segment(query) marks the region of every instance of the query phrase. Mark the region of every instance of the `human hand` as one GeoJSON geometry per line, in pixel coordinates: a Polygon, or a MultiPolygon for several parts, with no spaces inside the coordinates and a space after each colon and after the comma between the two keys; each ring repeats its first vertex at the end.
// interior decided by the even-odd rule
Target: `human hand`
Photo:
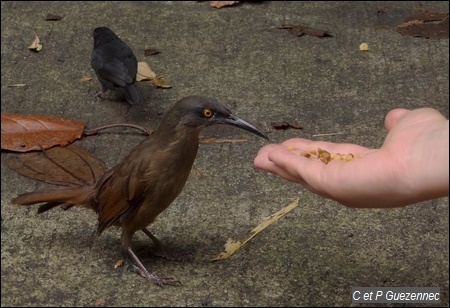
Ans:
{"type": "Polygon", "coordinates": [[[394,109],[388,113],[385,120],[385,125],[388,132],[381,149],[371,149],[352,144],[342,144],[296,138],[287,140],[281,144],[269,144],[260,149],[254,161],[255,167],[278,175],[289,181],[300,183],[313,193],[336,200],[344,205],[352,207],[397,207],[449,195],[449,121],[435,109],[427,108],[414,109],[416,110],[394,109]],[[326,164],[319,160],[304,157],[298,154],[313,148],[321,148],[331,153],[353,154],[361,157],[350,161],[333,160],[326,164]]]}

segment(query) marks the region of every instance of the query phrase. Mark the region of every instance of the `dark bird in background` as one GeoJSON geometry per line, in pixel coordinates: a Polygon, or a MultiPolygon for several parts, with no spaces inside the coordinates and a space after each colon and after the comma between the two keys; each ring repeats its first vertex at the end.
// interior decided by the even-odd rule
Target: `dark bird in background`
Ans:
{"type": "Polygon", "coordinates": [[[141,96],[138,88],[136,84],[136,77],[138,65],[136,57],[130,47],[121,40],[113,31],[106,27],[99,27],[94,30],[93,36],[94,38],[94,48],[91,55],[91,65],[95,72],[102,86],[102,91],[95,96],[99,97],[107,91],[107,89],[114,90],[117,88],[122,88],[126,98],[130,104],[136,104],[140,102],[141,96]]]}
{"type": "Polygon", "coordinates": [[[13,204],[26,205],[47,202],[39,207],[38,214],[61,205],[65,210],[74,204],[94,210],[98,215],[98,235],[111,226],[117,226],[122,229],[121,238],[122,247],[133,259],[136,271],[151,282],[160,285],[173,285],[179,282],[171,278],[160,278],[149,272],[140,261],[131,247],[132,236],[136,231],[141,230],[154,241],[156,247],[161,249],[161,243],[145,228],[152,223],[158,215],[168,207],[182,191],[187,180],[198,151],[200,131],[205,127],[217,124],[224,124],[233,125],[268,139],[266,135],[252,125],[234,115],[215,100],[199,96],[189,96],[178,101],[164,117],[157,131],[144,140],[138,145],[117,165],[109,171],[94,185],[72,188],[38,191],[23,194],[12,200],[13,204]]]}

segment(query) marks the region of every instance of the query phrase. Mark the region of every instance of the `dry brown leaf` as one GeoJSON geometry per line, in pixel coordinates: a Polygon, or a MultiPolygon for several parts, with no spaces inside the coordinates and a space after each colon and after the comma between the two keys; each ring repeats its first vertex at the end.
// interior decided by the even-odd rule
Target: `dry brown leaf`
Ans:
{"type": "Polygon", "coordinates": [[[200,143],[205,143],[203,144],[210,143],[232,143],[247,142],[247,139],[226,139],[208,138],[202,138],[201,140],[200,138],[200,143]]]}
{"type": "Polygon", "coordinates": [[[82,76],[79,81],[82,82],[84,82],[92,80],[92,77],[88,76],[82,76]]]}
{"type": "Polygon", "coordinates": [[[298,198],[292,202],[282,209],[277,212],[266,218],[256,227],[252,230],[250,236],[245,240],[243,242],[234,240],[232,238],[228,238],[224,246],[226,251],[221,253],[216,257],[210,261],[215,261],[224,259],[228,258],[235,253],[238,249],[244,245],[259,233],[283,216],[298,206],[299,198],[298,198]]]}
{"type": "Polygon", "coordinates": [[[40,42],[39,38],[35,32],[35,38],[31,45],[27,47],[31,50],[38,52],[43,48],[42,44],[40,44],[40,42]]]}
{"type": "Polygon", "coordinates": [[[46,19],[45,17],[45,21],[58,21],[62,19],[62,16],[50,14],[51,13],[47,14],[46,19]]]}
{"type": "Polygon", "coordinates": [[[31,115],[7,113],[1,112],[1,148],[7,150],[21,152],[25,152],[33,150],[37,150],[46,149],[56,145],[66,145],[82,137],[84,126],[83,122],[55,116],[45,115],[31,115]]]}
{"type": "Polygon", "coordinates": [[[295,25],[285,24],[287,25],[278,26],[277,29],[286,29],[293,35],[299,37],[306,35],[312,36],[320,38],[333,37],[333,35],[326,31],[318,29],[314,29],[306,26],[300,25],[295,25]]]}
{"type": "Polygon", "coordinates": [[[211,6],[219,9],[226,6],[231,6],[239,3],[241,1],[210,1],[210,4],[211,6]]]}
{"type": "Polygon", "coordinates": [[[100,298],[98,299],[94,302],[94,306],[104,306],[106,301],[105,300],[104,298],[100,298]]]}
{"type": "Polygon", "coordinates": [[[93,154],[83,148],[72,145],[64,147],[54,147],[44,151],[25,153],[11,157],[7,162],[9,167],[22,175],[33,179],[60,186],[74,186],[93,185],[106,171],[105,164],[93,154]]]}
{"type": "Polygon", "coordinates": [[[434,21],[441,21],[448,17],[448,13],[438,12],[426,11],[424,11],[417,14],[412,15],[404,19],[404,22],[415,21],[431,22],[434,21]]]}
{"type": "Polygon", "coordinates": [[[292,128],[299,129],[303,129],[303,127],[297,122],[291,122],[283,121],[281,122],[272,122],[271,125],[276,129],[285,129],[292,128]]]}
{"type": "Polygon", "coordinates": [[[447,13],[425,11],[418,14],[415,14],[404,19],[404,23],[397,27],[397,32],[402,34],[416,37],[436,39],[449,39],[449,14],[447,13]]]}
{"type": "Polygon", "coordinates": [[[154,78],[150,81],[152,82],[154,86],[164,88],[171,88],[171,86],[164,81],[162,76],[159,76],[154,78]]]}
{"type": "Polygon", "coordinates": [[[152,70],[147,62],[141,61],[142,62],[138,62],[138,70],[137,72],[136,81],[147,81],[151,80],[156,77],[156,75],[154,71],[152,70]]]}
{"type": "Polygon", "coordinates": [[[243,246],[246,242],[243,243],[240,241],[233,240],[232,238],[228,238],[224,246],[225,252],[220,253],[217,257],[214,258],[210,261],[216,261],[228,258],[234,254],[239,248],[243,246]]]}
{"type": "Polygon", "coordinates": [[[114,268],[117,269],[118,267],[122,267],[124,263],[124,259],[120,259],[114,264],[114,268]]]}
{"type": "Polygon", "coordinates": [[[159,50],[155,48],[148,48],[150,49],[145,49],[144,52],[144,56],[147,56],[145,57],[150,56],[156,54],[160,53],[159,52],[159,50]]]}
{"type": "Polygon", "coordinates": [[[143,61],[139,62],[138,63],[138,69],[136,79],[138,81],[151,81],[155,87],[168,88],[172,87],[164,81],[162,76],[158,77],[154,71],[151,68],[147,62],[143,61]]]}
{"type": "Polygon", "coordinates": [[[199,177],[200,176],[202,176],[202,173],[200,169],[194,164],[193,165],[191,170],[195,173],[195,175],[199,177]]]}

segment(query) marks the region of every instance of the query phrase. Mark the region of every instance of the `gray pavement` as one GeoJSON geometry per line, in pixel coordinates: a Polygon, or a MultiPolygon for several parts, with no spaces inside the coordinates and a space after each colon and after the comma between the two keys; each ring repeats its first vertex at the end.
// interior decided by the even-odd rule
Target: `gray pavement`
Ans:
{"type": "MultiPolygon", "coordinates": [[[[420,39],[401,35],[394,30],[405,17],[417,10],[449,11],[448,2],[244,2],[237,6],[216,10],[206,2],[1,2],[1,111],[7,112],[57,115],[80,120],[91,128],[109,123],[128,122],[156,128],[163,114],[180,98],[192,94],[215,97],[236,114],[266,131],[273,143],[297,136],[311,138],[315,134],[341,132],[345,134],[319,138],[324,140],[356,143],[370,147],[380,147],[385,135],[383,121],[385,114],[392,108],[434,107],[449,117],[449,41],[420,39]],[[130,107],[120,94],[108,93],[102,102],[92,98],[101,87],[97,80],[82,83],[78,80],[85,75],[95,76],[90,66],[91,32],[96,26],[108,26],[131,46],[140,60],[144,60],[171,85],[172,89],[156,89],[146,84],[138,84],[145,99],[145,105],[130,107]],[[332,32],[334,38],[295,37],[275,26],[300,23],[332,32]],[[303,130],[274,131],[269,123],[281,120],[296,121],[304,126],[303,130]],[[34,36],[37,32],[44,48],[39,54],[27,50],[34,36]],[[48,13],[64,16],[61,21],[43,21],[48,13]],[[161,53],[150,57],[143,57],[146,48],[157,48],[161,53]],[[359,44],[368,43],[370,52],[360,52],[359,44]],[[7,85],[25,82],[26,87],[12,88],[7,85]]],[[[1,151],[1,306],[351,306],[350,290],[355,286],[424,286],[441,288],[441,305],[449,306],[449,216],[448,197],[398,209],[350,209],[309,192],[300,186],[254,169],[252,160],[265,140],[234,128],[219,126],[204,130],[204,136],[223,138],[247,138],[246,143],[201,145],[195,165],[199,172],[192,173],[183,193],[149,229],[172,250],[193,252],[194,262],[173,262],[148,255],[150,242],[143,233],[135,236],[134,245],[144,264],[157,275],[176,278],[183,283],[180,287],[156,287],[134,273],[128,259],[123,267],[114,270],[114,263],[124,257],[120,245],[120,231],[112,228],[94,240],[97,218],[91,211],[75,208],[66,212],[56,210],[37,216],[37,207],[16,207],[9,201],[19,193],[45,188],[46,184],[25,178],[6,167],[6,159],[14,154],[1,151]],[[229,259],[217,262],[209,261],[221,252],[228,237],[243,240],[255,225],[299,197],[298,207],[258,235],[229,259]]],[[[94,153],[110,167],[114,166],[144,137],[133,130],[114,129],[99,135],[89,137],[75,143],[94,153]]]]}

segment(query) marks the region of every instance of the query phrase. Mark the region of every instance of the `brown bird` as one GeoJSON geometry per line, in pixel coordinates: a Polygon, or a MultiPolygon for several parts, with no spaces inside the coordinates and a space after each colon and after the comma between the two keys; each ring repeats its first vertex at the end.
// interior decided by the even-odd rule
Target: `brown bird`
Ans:
{"type": "Polygon", "coordinates": [[[158,215],[168,207],[182,191],[188,177],[197,154],[199,143],[199,133],[205,127],[217,124],[224,124],[233,125],[268,139],[266,135],[249,123],[237,117],[213,99],[197,96],[189,96],[178,101],[164,117],[157,131],[139,144],[117,165],[109,171],[94,185],[72,188],[38,191],[22,194],[12,200],[13,204],[26,205],[47,202],[39,207],[38,214],[59,206],[66,208],[77,205],[94,210],[98,215],[98,225],[97,234],[99,235],[106,229],[114,225],[122,228],[121,241],[123,249],[130,255],[134,262],[136,271],[151,282],[160,285],[174,285],[180,282],[170,278],[160,278],[149,272],[140,261],[131,247],[132,236],[136,231],[141,230],[154,241],[157,249],[161,249],[161,244],[158,239],[151,234],[146,227],[152,223],[158,215]]]}

